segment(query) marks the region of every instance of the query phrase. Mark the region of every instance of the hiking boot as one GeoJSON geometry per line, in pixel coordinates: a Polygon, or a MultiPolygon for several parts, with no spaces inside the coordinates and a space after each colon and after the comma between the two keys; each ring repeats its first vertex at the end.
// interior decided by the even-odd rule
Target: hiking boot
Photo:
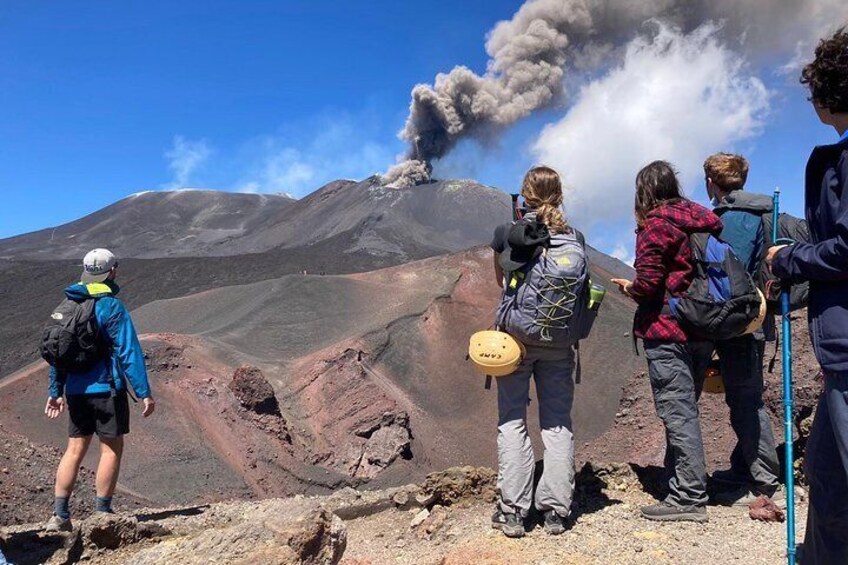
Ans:
{"type": "Polygon", "coordinates": [[[706,508],[702,506],[678,506],[665,501],[654,505],[642,507],[640,510],[642,517],[650,520],[659,521],[677,521],[708,522],[708,517],[706,508]]]}
{"type": "Polygon", "coordinates": [[[70,519],[62,518],[54,514],[47,522],[44,528],[44,532],[68,532],[72,531],[73,527],[70,519]]]}
{"type": "Polygon", "coordinates": [[[709,476],[710,482],[714,483],[717,488],[735,488],[744,485],[749,484],[751,480],[748,476],[740,473],[732,469],[717,470],[709,476]]]}
{"type": "Polygon", "coordinates": [[[769,495],[767,491],[761,492],[746,485],[733,490],[717,493],[712,497],[713,502],[720,505],[741,507],[747,506],[757,499],[761,495],[767,495],[774,503],[784,502],[786,497],[785,489],[782,485],[777,488],[769,495]]]}
{"type": "Polygon", "coordinates": [[[563,534],[566,530],[566,518],[559,515],[553,510],[547,510],[544,515],[544,529],[547,534],[555,536],[563,534]]]}
{"type": "Polygon", "coordinates": [[[492,517],[492,527],[503,532],[506,537],[513,538],[520,538],[525,535],[525,531],[523,519],[517,513],[507,513],[497,510],[492,517]]]}

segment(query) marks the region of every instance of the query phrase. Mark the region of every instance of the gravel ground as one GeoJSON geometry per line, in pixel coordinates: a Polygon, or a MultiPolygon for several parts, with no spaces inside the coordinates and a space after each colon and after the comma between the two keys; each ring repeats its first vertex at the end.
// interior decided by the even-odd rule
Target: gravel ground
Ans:
{"type": "MultiPolygon", "coordinates": [[[[348,547],[342,565],[425,564],[485,564],[489,565],[526,564],[692,564],[709,562],[759,564],[778,564],[785,559],[785,524],[755,522],[748,517],[747,508],[709,507],[710,522],[706,524],[649,522],[638,515],[639,506],[652,503],[654,499],[643,492],[610,492],[607,505],[594,512],[578,516],[572,528],[562,536],[550,537],[538,526],[521,540],[508,539],[490,527],[491,506],[481,503],[447,508],[448,517],[441,529],[428,539],[409,526],[416,513],[392,510],[368,518],[348,521],[348,547]]],[[[797,540],[802,540],[805,525],[806,502],[797,504],[797,540]]]]}

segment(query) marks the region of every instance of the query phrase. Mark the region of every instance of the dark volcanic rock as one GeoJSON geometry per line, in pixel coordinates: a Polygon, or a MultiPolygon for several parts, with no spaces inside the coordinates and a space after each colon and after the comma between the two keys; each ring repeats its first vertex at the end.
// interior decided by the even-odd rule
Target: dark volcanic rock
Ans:
{"type": "Polygon", "coordinates": [[[280,408],[272,387],[259,369],[255,367],[245,365],[236,370],[231,381],[228,386],[245,408],[261,415],[266,414],[280,416],[280,408]]]}
{"type": "MultiPolygon", "coordinates": [[[[378,425],[363,436],[367,438],[362,454],[360,464],[355,473],[356,477],[373,477],[381,470],[389,466],[400,456],[408,459],[412,457],[411,448],[412,435],[407,413],[403,412],[398,413],[388,412],[383,415],[378,425]]],[[[358,431],[356,435],[361,435],[358,431]]]]}

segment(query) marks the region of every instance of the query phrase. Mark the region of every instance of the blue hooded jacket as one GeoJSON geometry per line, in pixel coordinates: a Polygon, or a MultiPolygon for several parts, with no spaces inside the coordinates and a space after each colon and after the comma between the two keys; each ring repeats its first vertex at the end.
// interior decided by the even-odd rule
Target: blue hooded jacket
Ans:
{"type": "Polygon", "coordinates": [[[129,313],[121,301],[116,298],[119,288],[117,284],[108,280],[103,283],[77,283],[66,288],[64,292],[69,299],[79,301],[90,299],[96,299],[95,315],[101,336],[109,346],[111,354],[84,373],[63,372],[50,368],[49,396],[53,398],[58,398],[65,394],[69,396],[109,393],[113,387],[118,391],[126,390],[126,379],[130,382],[135,393],[140,398],[146,398],[151,396],[142,350],[129,313]]]}
{"type": "Polygon", "coordinates": [[[776,255],[772,267],[774,274],[782,279],[795,282],[810,280],[810,291],[808,312],[811,338],[818,361],[826,372],[848,372],[848,135],[838,143],[816,147],[811,154],[806,170],[805,205],[812,243],[798,243],[776,255]]]}

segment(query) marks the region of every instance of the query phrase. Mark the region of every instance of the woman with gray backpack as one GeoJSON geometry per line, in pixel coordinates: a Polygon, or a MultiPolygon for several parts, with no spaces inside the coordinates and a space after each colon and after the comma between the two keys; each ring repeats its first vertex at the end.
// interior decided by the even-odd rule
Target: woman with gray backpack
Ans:
{"type": "Polygon", "coordinates": [[[509,537],[522,537],[525,533],[525,522],[533,505],[544,517],[544,530],[553,536],[564,533],[573,495],[575,470],[571,412],[574,393],[575,350],[578,340],[586,336],[594,318],[590,305],[590,283],[582,235],[566,223],[561,208],[563,197],[560,177],[552,168],[533,167],[525,176],[521,191],[527,210],[512,223],[497,227],[491,246],[494,251],[494,267],[498,284],[505,290],[497,314],[497,327],[518,340],[526,353],[514,373],[497,378],[499,418],[498,427],[498,485],[500,496],[491,524],[509,537]],[[535,461],[526,419],[531,376],[535,379],[544,452],[543,470],[534,496],[535,461]]]}

